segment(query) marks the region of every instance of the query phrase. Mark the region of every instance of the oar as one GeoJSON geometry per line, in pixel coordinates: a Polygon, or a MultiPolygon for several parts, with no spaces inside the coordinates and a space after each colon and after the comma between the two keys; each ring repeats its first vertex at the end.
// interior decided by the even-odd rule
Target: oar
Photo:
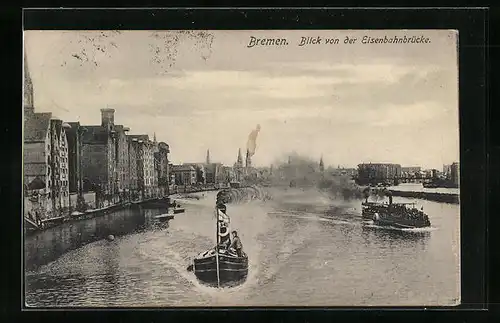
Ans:
{"type": "Polygon", "coordinates": [[[192,264],[188,266],[187,269],[188,272],[192,272],[193,270],[193,264],[192,264]]]}

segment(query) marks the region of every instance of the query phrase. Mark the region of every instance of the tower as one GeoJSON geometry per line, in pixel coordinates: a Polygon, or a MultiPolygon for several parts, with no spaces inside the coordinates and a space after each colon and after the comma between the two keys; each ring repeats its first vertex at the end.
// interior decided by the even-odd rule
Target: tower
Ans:
{"type": "Polygon", "coordinates": [[[210,164],[210,154],[209,149],[207,149],[206,158],[206,163],[207,165],[210,164]]]}
{"type": "Polygon", "coordinates": [[[320,172],[324,172],[324,166],[323,157],[321,156],[319,164],[319,168],[320,172]]]}
{"type": "Polygon", "coordinates": [[[32,110],[34,105],[33,90],[33,86],[31,78],[29,71],[26,52],[26,48],[25,47],[24,56],[24,97],[23,104],[24,108],[27,108],[32,110]]]}
{"type": "Polygon", "coordinates": [[[241,153],[241,149],[239,149],[238,152],[237,162],[236,163],[238,167],[242,167],[243,166],[243,162],[241,153]]]}
{"type": "Polygon", "coordinates": [[[251,163],[251,158],[249,150],[247,149],[246,155],[246,159],[245,164],[246,168],[250,168],[252,166],[251,163]]]}
{"type": "Polygon", "coordinates": [[[101,112],[101,125],[104,127],[114,126],[114,116],[115,110],[110,108],[104,108],[100,110],[101,112]]]}

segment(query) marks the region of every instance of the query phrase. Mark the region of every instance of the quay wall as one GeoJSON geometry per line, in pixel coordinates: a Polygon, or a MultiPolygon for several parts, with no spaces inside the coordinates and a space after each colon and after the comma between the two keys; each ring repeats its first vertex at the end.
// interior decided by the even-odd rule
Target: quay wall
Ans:
{"type": "Polygon", "coordinates": [[[393,196],[412,198],[422,199],[440,202],[454,204],[459,204],[459,194],[450,194],[442,193],[414,191],[406,191],[390,190],[393,196]]]}
{"type": "MultiPolygon", "coordinates": [[[[85,192],[87,193],[83,193],[83,197],[85,201],[85,202],[90,209],[92,209],[96,208],[96,193],[94,192],[85,192]]],[[[70,197],[71,209],[75,209],[77,202],[78,194],[76,193],[72,193],[71,192],[70,197]]]]}

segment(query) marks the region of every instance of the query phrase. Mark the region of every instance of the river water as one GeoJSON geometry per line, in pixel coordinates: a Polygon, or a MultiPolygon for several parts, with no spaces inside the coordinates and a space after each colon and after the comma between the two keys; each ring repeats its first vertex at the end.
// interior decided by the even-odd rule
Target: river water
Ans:
{"type": "MultiPolygon", "coordinates": [[[[456,305],[460,300],[459,244],[459,205],[416,200],[430,218],[433,227],[425,229],[405,230],[387,229],[364,223],[361,219],[360,201],[333,201],[317,192],[297,190],[275,191],[273,201],[257,201],[227,206],[233,229],[238,229],[245,251],[249,256],[249,277],[243,285],[230,289],[219,289],[202,286],[186,268],[197,253],[213,246],[215,237],[215,224],[213,214],[215,194],[207,193],[199,200],[179,200],[187,212],[166,223],[155,223],[152,218],[166,210],[127,209],[94,219],[66,224],[25,238],[25,302],[30,307],[93,307],[250,306],[317,306],[456,305]],[[110,234],[117,236],[113,242],[104,238],[110,234]]],[[[395,197],[394,202],[410,200],[395,197]]]]}

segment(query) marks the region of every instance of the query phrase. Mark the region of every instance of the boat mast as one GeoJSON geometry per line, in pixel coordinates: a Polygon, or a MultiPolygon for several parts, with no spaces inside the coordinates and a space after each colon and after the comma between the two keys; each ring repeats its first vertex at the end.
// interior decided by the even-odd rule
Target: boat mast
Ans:
{"type": "Polygon", "coordinates": [[[215,253],[216,261],[217,283],[217,287],[220,288],[220,282],[219,263],[219,238],[219,211],[216,205],[216,249],[215,253]]]}

